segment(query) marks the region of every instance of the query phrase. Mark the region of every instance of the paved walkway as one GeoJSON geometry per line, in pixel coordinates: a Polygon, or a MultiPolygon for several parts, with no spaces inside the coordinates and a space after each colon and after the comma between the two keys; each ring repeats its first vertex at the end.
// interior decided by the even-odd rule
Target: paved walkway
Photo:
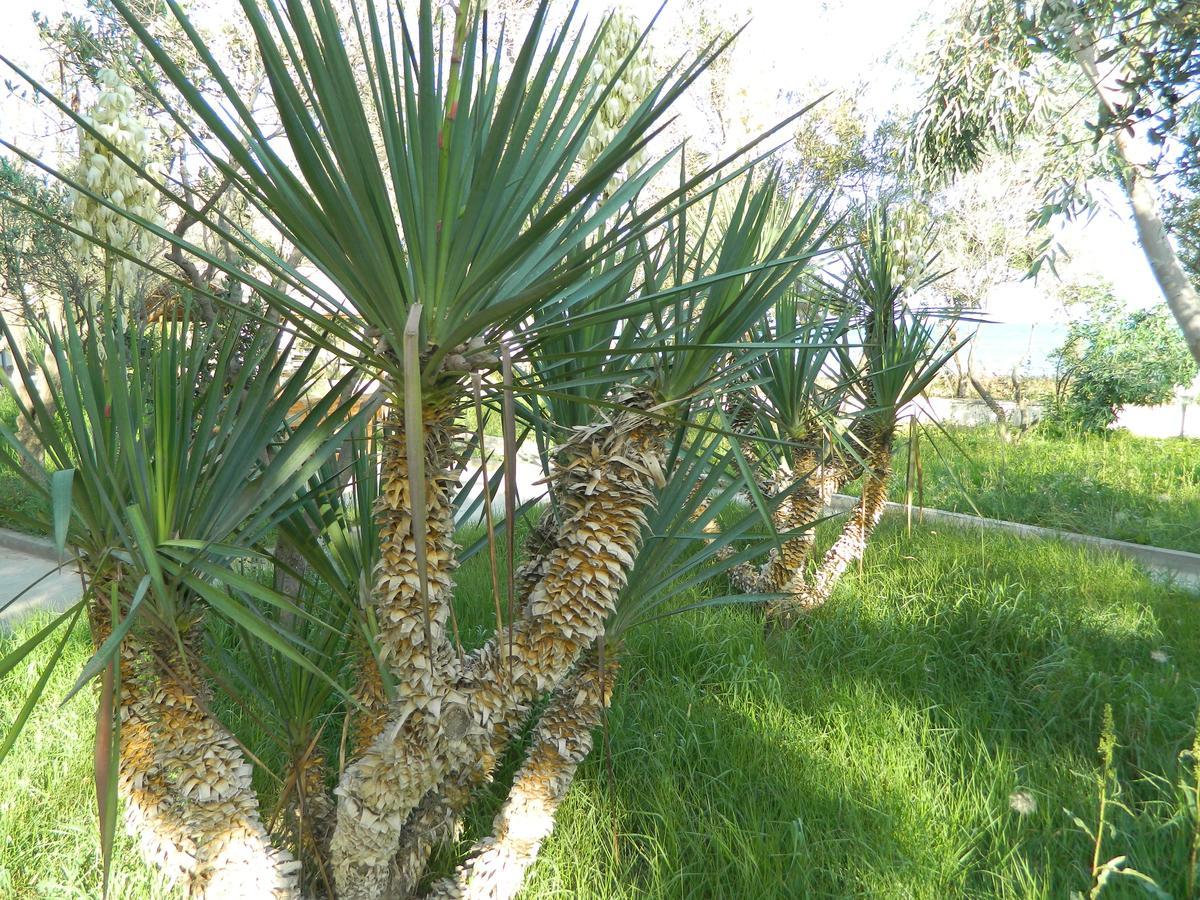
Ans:
{"type": "Polygon", "coordinates": [[[53,548],[34,539],[19,535],[8,533],[0,537],[0,631],[8,630],[32,613],[43,610],[61,612],[79,598],[81,591],[78,575],[69,570],[58,571],[53,548]]]}

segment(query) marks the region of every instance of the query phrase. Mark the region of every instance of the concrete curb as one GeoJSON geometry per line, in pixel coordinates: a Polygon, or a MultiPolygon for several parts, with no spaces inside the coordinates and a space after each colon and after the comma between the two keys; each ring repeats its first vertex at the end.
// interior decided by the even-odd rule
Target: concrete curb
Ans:
{"type": "MultiPolygon", "coordinates": [[[[1081,544],[1103,551],[1117,553],[1134,559],[1154,571],[1174,575],[1200,586],[1200,554],[1157,547],[1045,527],[989,518],[925,507],[913,506],[911,511],[915,520],[950,523],[963,527],[989,528],[1038,539],[1054,539],[1081,544]]],[[[0,529],[0,546],[53,562],[59,561],[53,541],[48,538],[26,534],[6,529],[0,529]]],[[[839,513],[849,510],[858,499],[852,496],[836,494],[830,504],[830,510],[839,513]]],[[[907,513],[910,508],[907,504],[887,502],[888,512],[907,513]]]]}
{"type": "Polygon", "coordinates": [[[52,540],[48,538],[37,536],[0,528],[0,546],[16,551],[58,562],[58,554],[52,540]]]}
{"type": "MultiPolygon", "coordinates": [[[[1173,577],[1193,588],[1200,587],[1200,554],[1157,547],[1045,527],[1012,522],[937,509],[918,507],[899,503],[887,502],[887,512],[907,513],[911,510],[914,520],[926,522],[942,522],[959,526],[994,529],[1028,537],[1060,540],[1084,545],[1098,550],[1120,554],[1135,560],[1153,572],[1173,577]]],[[[830,509],[836,512],[848,511],[858,500],[855,496],[837,494],[830,504],[830,509]]]]}

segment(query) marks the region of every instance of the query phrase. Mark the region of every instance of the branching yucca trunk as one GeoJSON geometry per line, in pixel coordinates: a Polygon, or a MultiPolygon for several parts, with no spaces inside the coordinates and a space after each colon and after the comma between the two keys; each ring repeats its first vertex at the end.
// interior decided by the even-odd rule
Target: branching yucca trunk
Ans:
{"type": "Polygon", "coordinates": [[[610,694],[617,663],[610,655],[601,667],[600,656],[594,652],[583,659],[575,673],[558,687],[548,707],[543,711],[534,730],[524,764],[516,774],[507,800],[494,820],[493,834],[475,844],[470,858],[454,876],[436,884],[428,896],[434,900],[503,900],[514,897],[520,890],[526,873],[535,861],[542,844],[553,830],[556,813],[569,789],[579,764],[587,757],[593,747],[593,731],[600,725],[610,694]]]}
{"type": "Polygon", "coordinates": [[[743,593],[778,593],[804,567],[811,552],[816,533],[811,526],[821,515],[840,482],[842,467],[822,458],[820,445],[810,439],[800,442],[790,465],[781,465],[776,471],[767,493],[778,493],[788,489],[799,479],[800,484],[776,509],[772,517],[775,530],[781,533],[806,528],[803,532],[783,541],[781,547],[772,549],[766,561],[760,565],[749,563],[737,567],[730,575],[732,584],[743,593]]]}
{"type": "Polygon", "coordinates": [[[451,672],[421,705],[401,695],[390,708],[388,723],[363,757],[347,768],[339,787],[338,821],[332,844],[334,874],[341,899],[390,897],[389,870],[411,812],[453,773],[468,772],[495,756],[496,737],[508,721],[558,684],[572,669],[583,650],[597,640],[627,578],[640,544],[642,530],[661,483],[666,430],[662,422],[641,413],[649,399],[640,397],[611,422],[581,430],[564,449],[564,461],[554,476],[561,514],[552,546],[520,619],[474,654],[460,675],[451,672]]]}
{"type": "Polygon", "coordinates": [[[861,494],[839,536],[826,553],[812,579],[806,581],[802,569],[783,588],[790,595],[769,605],[768,617],[778,624],[789,625],[796,616],[819,606],[828,600],[841,577],[852,564],[862,559],[867,544],[885,510],[891,474],[892,435],[888,430],[879,436],[867,460],[868,466],[861,494]]]}
{"type": "Polygon", "coordinates": [[[439,844],[457,838],[462,812],[469,800],[469,796],[456,796],[451,788],[443,788],[429,792],[413,812],[405,826],[398,851],[395,855],[390,875],[389,896],[400,898],[409,897],[415,890],[424,873],[432,849],[439,844]]]}
{"type": "MultiPolygon", "coordinates": [[[[282,898],[298,896],[299,865],[286,852],[272,848],[251,783],[251,767],[231,733],[208,712],[209,689],[198,674],[202,633],[199,622],[185,630],[182,656],[176,643],[164,641],[154,647],[133,634],[125,638],[120,649],[120,759],[118,765],[118,791],[124,802],[126,830],[138,840],[143,857],[174,882],[182,883],[190,896],[213,898],[282,898]]],[[[95,644],[100,645],[111,631],[111,614],[97,602],[89,612],[95,644]]],[[[114,577],[104,574],[103,581],[111,586],[114,577]]]]}

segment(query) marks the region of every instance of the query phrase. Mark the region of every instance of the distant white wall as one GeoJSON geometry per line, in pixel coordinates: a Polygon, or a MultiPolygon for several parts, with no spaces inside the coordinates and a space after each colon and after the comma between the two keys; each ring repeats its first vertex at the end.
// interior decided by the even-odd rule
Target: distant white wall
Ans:
{"type": "MultiPolygon", "coordinates": [[[[1129,406],[1122,411],[1113,427],[1126,429],[1135,435],[1159,438],[1181,436],[1200,438],[1200,403],[1176,402],[1157,406],[1129,406]]],[[[934,397],[917,401],[904,409],[903,416],[919,411],[947,423],[966,425],[979,425],[994,422],[996,417],[981,400],[970,399],[964,400],[934,397]]],[[[1026,411],[1032,422],[1039,418],[1042,410],[1040,404],[1029,404],[1026,411]]],[[[1010,401],[999,401],[1001,406],[1011,412],[1016,410],[1015,404],[1010,401]]]]}

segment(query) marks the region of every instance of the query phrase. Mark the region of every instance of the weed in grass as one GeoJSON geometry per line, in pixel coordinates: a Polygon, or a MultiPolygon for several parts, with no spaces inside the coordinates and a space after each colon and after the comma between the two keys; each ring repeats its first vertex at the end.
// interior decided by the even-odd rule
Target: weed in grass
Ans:
{"type": "MultiPolygon", "coordinates": [[[[1100,768],[1096,775],[1098,798],[1098,820],[1094,830],[1078,816],[1072,816],[1072,821],[1093,843],[1091,862],[1092,886],[1087,895],[1088,900],[1098,900],[1107,888],[1115,888],[1121,881],[1134,884],[1146,894],[1164,900],[1170,900],[1171,895],[1162,889],[1153,878],[1130,865],[1128,857],[1120,854],[1101,863],[1107,837],[1117,842],[1124,834],[1113,819],[1118,812],[1128,818],[1134,814],[1120,799],[1122,786],[1116,771],[1116,751],[1117,741],[1111,704],[1106,704],[1098,751],[1100,758],[1100,768]]],[[[1080,891],[1071,891],[1071,897],[1083,900],[1085,895],[1080,891]]]]}

